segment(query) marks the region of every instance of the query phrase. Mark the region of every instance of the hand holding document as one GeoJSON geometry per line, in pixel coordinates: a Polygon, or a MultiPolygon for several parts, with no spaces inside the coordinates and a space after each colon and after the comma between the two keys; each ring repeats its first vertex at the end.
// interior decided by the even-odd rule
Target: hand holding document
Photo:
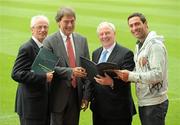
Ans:
{"type": "Polygon", "coordinates": [[[87,74],[87,76],[90,80],[94,80],[94,77],[98,75],[105,76],[105,73],[111,77],[111,78],[113,77],[117,77],[116,73],[112,70],[118,70],[119,68],[116,64],[109,62],[105,62],[97,64],[84,57],[80,57],[80,62],[82,67],[86,70],[87,74]]]}
{"type": "Polygon", "coordinates": [[[46,73],[46,80],[48,83],[52,83],[51,82],[53,78],[53,75],[54,71],[46,73]]]}
{"type": "Polygon", "coordinates": [[[87,74],[85,69],[81,67],[74,67],[76,68],[72,68],[73,72],[73,76],[78,77],[82,77],[80,78],[85,77],[86,77],[87,74]]]}
{"type": "Polygon", "coordinates": [[[98,75],[94,78],[96,81],[98,83],[102,85],[112,85],[113,84],[113,80],[110,76],[105,73],[105,76],[102,76],[98,75]]]}
{"type": "Polygon", "coordinates": [[[114,70],[114,71],[117,75],[118,78],[126,82],[128,81],[129,73],[129,71],[127,70],[114,70]]]}

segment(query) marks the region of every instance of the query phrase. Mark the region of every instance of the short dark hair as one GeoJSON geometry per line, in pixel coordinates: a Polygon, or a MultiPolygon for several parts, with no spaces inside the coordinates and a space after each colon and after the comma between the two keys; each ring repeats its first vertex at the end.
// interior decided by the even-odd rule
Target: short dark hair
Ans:
{"type": "Polygon", "coordinates": [[[130,18],[135,17],[139,17],[142,22],[145,23],[146,22],[146,18],[145,17],[142,13],[136,12],[134,13],[129,16],[127,21],[129,21],[130,18]]]}
{"type": "Polygon", "coordinates": [[[63,18],[61,17],[68,16],[73,16],[76,20],[76,16],[75,13],[73,9],[68,7],[64,7],[60,8],[57,12],[57,14],[55,18],[56,22],[58,22],[63,18]]]}

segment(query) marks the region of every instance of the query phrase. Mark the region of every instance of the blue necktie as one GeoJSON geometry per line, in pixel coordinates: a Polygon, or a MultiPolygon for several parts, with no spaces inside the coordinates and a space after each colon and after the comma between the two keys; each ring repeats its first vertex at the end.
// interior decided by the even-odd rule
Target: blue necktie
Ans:
{"type": "Polygon", "coordinates": [[[102,52],[100,58],[99,63],[104,62],[108,61],[107,60],[107,55],[108,51],[106,50],[102,52]]]}

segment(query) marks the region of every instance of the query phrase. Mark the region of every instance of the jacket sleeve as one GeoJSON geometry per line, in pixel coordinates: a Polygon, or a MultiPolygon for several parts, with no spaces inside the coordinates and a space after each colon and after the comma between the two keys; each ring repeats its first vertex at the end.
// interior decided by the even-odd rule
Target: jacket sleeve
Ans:
{"type": "Polygon", "coordinates": [[[15,62],[12,72],[11,77],[16,81],[20,83],[27,84],[39,83],[42,84],[46,83],[46,74],[37,74],[33,72],[31,72],[31,66],[34,60],[32,57],[30,50],[29,52],[30,48],[21,47],[19,50],[18,55],[15,62]]]}
{"type": "Polygon", "coordinates": [[[149,55],[147,59],[148,63],[145,65],[144,66],[147,70],[143,72],[136,72],[138,71],[131,72],[130,71],[128,80],[131,81],[142,83],[151,84],[155,84],[163,81],[163,73],[165,73],[167,69],[166,68],[166,63],[167,61],[166,56],[166,52],[164,48],[163,50],[163,47],[157,44],[154,44],[152,47],[150,53],[149,51],[149,55]]]}
{"type": "MultiPolygon", "coordinates": [[[[125,70],[133,71],[135,66],[134,59],[134,55],[132,51],[128,50],[124,55],[124,56],[121,60],[120,67],[122,70],[127,69],[125,70]]],[[[118,91],[123,87],[128,85],[130,84],[124,84],[125,82],[123,80],[115,78],[113,78],[114,82],[114,88],[113,86],[114,90],[112,91],[116,92],[114,91],[118,91]],[[119,84],[120,83],[122,84],[119,84]]],[[[130,83],[129,81],[128,83],[130,83]]]]}
{"type": "Polygon", "coordinates": [[[134,69],[135,65],[133,58],[134,56],[132,51],[128,51],[125,55],[122,63],[121,66],[122,69],[128,69],[126,70],[132,71],[134,69]]]}
{"type": "MultiPolygon", "coordinates": [[[[83,85],[83,99],[85,99],[89,101],[91,100],[91,94],[93,90],[91,81],[87,79],[82,79],[83,85]]],[[[83,50],[84,52],[84,57],[85,57],[89,59],[90,59],[89,50],[87,40],[85,37],[85,42],[83,50]]]]}

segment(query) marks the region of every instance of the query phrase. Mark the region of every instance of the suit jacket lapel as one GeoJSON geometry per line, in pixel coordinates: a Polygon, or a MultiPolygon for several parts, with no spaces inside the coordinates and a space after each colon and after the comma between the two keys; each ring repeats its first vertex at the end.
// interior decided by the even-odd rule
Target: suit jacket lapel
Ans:
{"type": "Polygon", "coordinates": [[[58,40],[56,41],[58,41],[57,45],[59,49],[60,53],[65,60],[68,65],[69,65],[69,61],[68,57],[64,43],[61,35],[59,31],[58,30],[57,35],[58,40]]]}
{"type": "Polygon", "coordinates": [[[102,47],[98,49],[100,50],[97,51],[97,55],[95,55],[94,60],[95,63],[98,63],[101,53],[103,49],[102,47]]]}
{"type": "Polygon", "coordinates": [[[36,54],[37,55],[40,49],[33,39],[31,37],[30,41],[34,47],[34,50],[36,54]]]}
{"type": "Polygon", "coordinates": [[[73,35],[72,33],[74,43],[75,53],[76,58],[75,61],[76,59],[76,63],[79,67],[80,62],[79,58],[80,54],[79,54],[81,47],[79,41],[80,43],[80,41],[77,36],[73,33],[73,35]]]}
{"type": "Polygon", "coordinates": [[[116,55],[118,51],[118,47],[117,42],[109,57],[107,60],[107,62],[112,62],[116,55]]]}
{"type": "MultiPolygon", "coordinates": [[[[118,47],[117,42],[116,44],[108,59],[107,58],[107,62],[112,62],[115,56],[117,55],[118,51],[118,47]]],[[[97,51],[97,54],[94,58],[94,62],[97,63],[98,63],[101,53],[103,49],[102,47],[98,49],[100,50],[97,51]]]]}

